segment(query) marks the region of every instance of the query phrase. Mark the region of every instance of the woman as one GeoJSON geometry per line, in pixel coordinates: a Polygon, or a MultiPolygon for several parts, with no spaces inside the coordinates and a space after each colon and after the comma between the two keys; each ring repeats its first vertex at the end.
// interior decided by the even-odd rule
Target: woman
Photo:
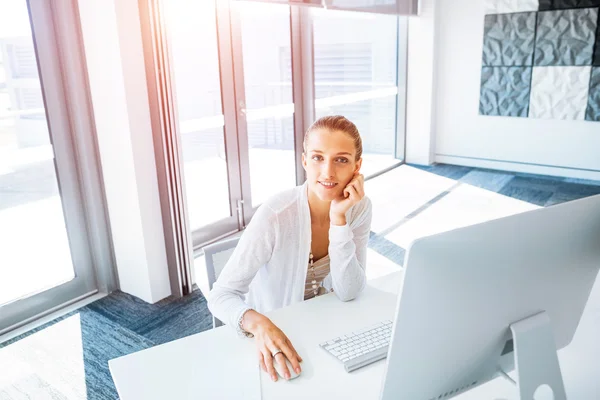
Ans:
{"type": "Polygon", "coordinates": [[[304,184],[273,197],[259,207],[230,258],[208,296],[208,307],[215,316],[233,327],[240,333],[255,339],[261,368],[277,381],[277,374],[273,366],[273,359],[282,367],[285,378],[289,379],[290,375],[285,362],[286,357],[296,372],[300,373],[301,358],[283,332],[261,313],[302,301],[332,290],[341,301],[353,300],[363,289],[366,282],[365,269],[367,245],[369,237],[372,213],[370,200],[364,195],[364,177],[359,173],[362,162],[362,142],[356,126],[343,116],[327,116],[316,121],[305,134],[302,161],[308,178],[304,184]]]}

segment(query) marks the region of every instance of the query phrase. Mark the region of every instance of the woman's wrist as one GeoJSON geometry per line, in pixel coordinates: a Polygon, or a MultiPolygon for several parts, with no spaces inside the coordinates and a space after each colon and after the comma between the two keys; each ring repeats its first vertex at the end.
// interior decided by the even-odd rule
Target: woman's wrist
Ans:
{"type": "Polygon", "coordinates": [[[346,218],[345,214],[331,214],[330,217],[330,223],[333,225],[341,226],[346,225],[346,218]]]}
{"type": "Polygon", "coordinates": [[[255,335],[260,327],[264,324],[264,322],[268,320],[268,318],[254,310],[250,309],[245,313],[243,317],[241,326],[243,330],[255,335]]]}

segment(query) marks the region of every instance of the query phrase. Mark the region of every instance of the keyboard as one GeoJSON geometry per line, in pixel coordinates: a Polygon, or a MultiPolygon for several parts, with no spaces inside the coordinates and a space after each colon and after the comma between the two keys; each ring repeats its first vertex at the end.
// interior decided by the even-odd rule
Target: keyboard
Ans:
{"type": "Polygon", "coordinates": [[[391,336],[391,331],[393,322],[388,320],[348,334],[339,337],[320,344],[320,347],[343,363],[346,371],[350,372],[379,360],[386,358],[391,336]]]}

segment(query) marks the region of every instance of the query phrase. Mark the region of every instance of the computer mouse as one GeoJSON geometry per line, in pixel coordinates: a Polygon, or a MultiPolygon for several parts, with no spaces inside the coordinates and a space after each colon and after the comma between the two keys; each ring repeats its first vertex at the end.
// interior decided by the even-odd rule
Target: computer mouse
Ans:
{"type": "Polygon", "coordinates": [[[273,364],[276,371],[280,378],[285,379],[286,379],[284,373],[283,369],[281,364],[279,364],[278,359],[284,358],[282,359],[284,359],[291,377],[288,379],[291,380],[297,378],[300,374],[296,373],[293,368],[291,362],[285,357],[278,357],[273,360],[273,364]]]}

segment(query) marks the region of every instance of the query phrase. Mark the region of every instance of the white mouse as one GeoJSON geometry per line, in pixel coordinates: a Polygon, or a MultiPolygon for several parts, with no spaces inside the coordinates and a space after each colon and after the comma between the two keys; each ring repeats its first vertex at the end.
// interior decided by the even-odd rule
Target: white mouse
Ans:
{"type": "Polygon", "coordinates": [[[278,374],[280,378],[285,379],[286,379],[282,367],[277,360],[280,358],[284,358],[290,375],[289,381],[290,380],[294,379],[300,375],[300,374],[296,373],[293,368],[291,363],[287,358],[283,357],[278,357],[273,360],[273,365],[278,374]]]}

